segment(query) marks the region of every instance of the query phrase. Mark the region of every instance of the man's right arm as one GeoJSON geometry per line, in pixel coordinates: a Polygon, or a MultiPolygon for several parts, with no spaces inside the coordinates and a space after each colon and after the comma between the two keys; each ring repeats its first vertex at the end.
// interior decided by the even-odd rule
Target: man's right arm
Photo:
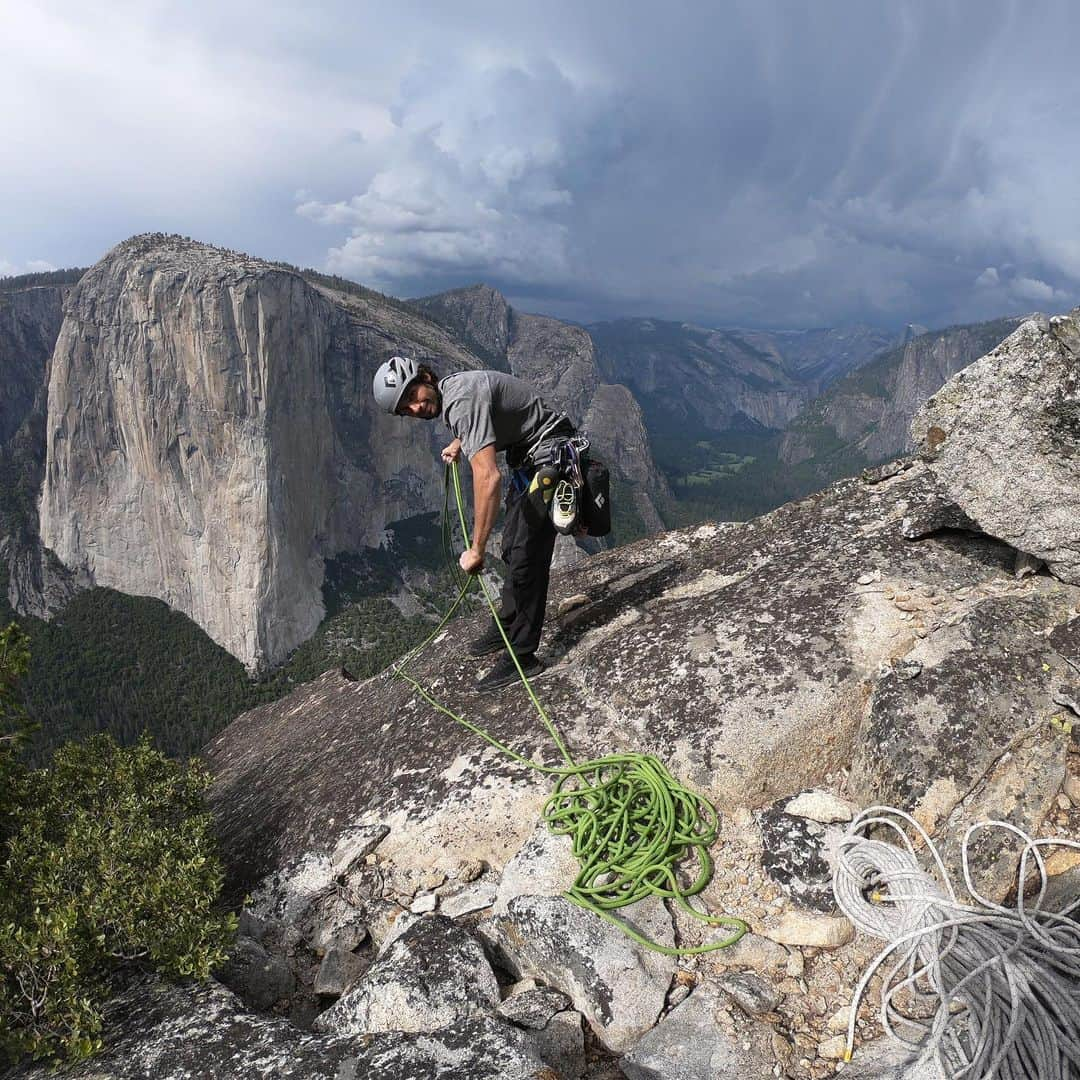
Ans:
{"type": "Polygon", "coordinates": [[[497,518],[502,480],[497,464],[494,444],[488,444],[470,458],[473,482],[474,514],[472,545],[461,557],[460,564],[467,572],[475,573],[482,569],[487,543],[497,518]]]}

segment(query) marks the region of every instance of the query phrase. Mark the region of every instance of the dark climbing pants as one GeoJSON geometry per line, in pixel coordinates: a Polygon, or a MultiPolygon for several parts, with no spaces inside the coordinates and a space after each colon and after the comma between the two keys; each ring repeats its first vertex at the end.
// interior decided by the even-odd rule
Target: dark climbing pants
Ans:
{"type": "Polygon", "coordinates": [[[501,599],[500,618],[517,655],[533,654],[538,648],[544,619],[551,565],[557,533],[549,517],[531,512],[527,498],[511,486],[507,496],[501,555],[508,568],[501,599]]]}

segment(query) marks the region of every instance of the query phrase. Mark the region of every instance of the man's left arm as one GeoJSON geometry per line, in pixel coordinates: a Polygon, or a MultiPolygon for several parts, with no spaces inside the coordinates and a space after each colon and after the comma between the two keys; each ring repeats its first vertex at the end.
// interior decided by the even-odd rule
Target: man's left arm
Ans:
{"type": "Polygon", "coordinates": [[[497,517],[502,480],[496,461],[495,444],[490,444],[477,451],[470,460],[473,482],[474,520],[472,546],[461,554],[459,562],[464,571],[475,574],[483,568],[486,546],[497,517]]]}

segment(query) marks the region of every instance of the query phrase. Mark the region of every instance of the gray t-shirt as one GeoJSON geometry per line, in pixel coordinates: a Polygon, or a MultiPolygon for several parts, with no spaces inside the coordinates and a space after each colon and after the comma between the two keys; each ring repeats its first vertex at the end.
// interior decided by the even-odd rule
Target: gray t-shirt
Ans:
{"type": "Polygon", "coordinates": [[[526,448],[560,415],[546,405],[529,384],[518,378],[498,371],[480,370],[455,373],[441,380],[438,385],[442,397],[443,413],[447,426],[461,442],[463,455],[468,461],[484,447],[494,444],[497,453],[512,447],[526,448]]]}

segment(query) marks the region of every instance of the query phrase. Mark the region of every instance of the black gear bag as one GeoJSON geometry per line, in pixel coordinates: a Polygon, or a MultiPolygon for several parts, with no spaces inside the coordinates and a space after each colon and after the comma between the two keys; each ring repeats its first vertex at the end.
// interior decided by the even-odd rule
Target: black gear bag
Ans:
{"type": "Polygon", "coordinates": [[[610,477],[608,467],[600,460],[587,451],[582,464],[583,487],[579,492],[580,505],[579,516],[589,536],[600,537],[608,535],[611,529],[610,477]]]}

